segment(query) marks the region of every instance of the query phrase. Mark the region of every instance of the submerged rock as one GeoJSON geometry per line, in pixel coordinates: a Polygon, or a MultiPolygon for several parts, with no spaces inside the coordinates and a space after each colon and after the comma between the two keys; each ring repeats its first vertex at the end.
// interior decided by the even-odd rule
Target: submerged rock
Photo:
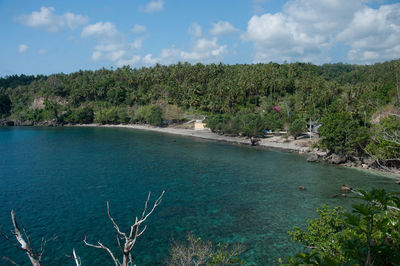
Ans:
{"type": "Polygon", "coordinates": [[[341,192],[347,193],[351,192],[352,188],[346,185],[342,185],[341,190],[341,192]]]}
{"type": "Polygon", "coordinates": [[[303,191],[307,189],[303,186],[299,186],[299,190],[303,191]]]}

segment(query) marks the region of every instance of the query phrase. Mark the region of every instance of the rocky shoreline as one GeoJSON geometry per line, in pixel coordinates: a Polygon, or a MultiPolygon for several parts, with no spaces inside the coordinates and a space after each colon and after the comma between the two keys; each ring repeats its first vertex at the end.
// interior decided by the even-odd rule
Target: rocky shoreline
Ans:
{"type": "MultiPolygon", "coordinates": [[[[296,152],[304,155],[308,158],[306,160],[311,163],[318,162],[326,162],[328,163],[342,166],[367,170],[375,173],[386,174],[400,178],[400,173],[389,173],[379,169],[373,159],[366,157],[359,157],[334,154],[311,148],[311,142],[304,142],[285,139],[281,137],[271,137],[258,140],[257,146],[268,148],[278,149],[290,152],[296,152]]],[[[125,128],[152,131],[176,135],[193,137],[224,142],[246,145],[252,145],[252,141],[250,139],[243,137],[219,135],[208,130],[197,130],[174,127],[157,127],[146,125],[129,124],[125,125],[121,124],[117,125],[83,124],[69,124],[61,123],[55,120],[50,120],[38,122],[0,119],[0,126],[42,126],[49,127],[70,126],[93,127],[102,127],[125,128]]]]}
{"type": "Polygon", "coordinates": [[[66,124],[61,123],[56,120],[47,120],[39,122],[36,122],[28,120],[24,121],[18,120],[10,120],[0,119],[0,126],[63,126],[66,124]]]}

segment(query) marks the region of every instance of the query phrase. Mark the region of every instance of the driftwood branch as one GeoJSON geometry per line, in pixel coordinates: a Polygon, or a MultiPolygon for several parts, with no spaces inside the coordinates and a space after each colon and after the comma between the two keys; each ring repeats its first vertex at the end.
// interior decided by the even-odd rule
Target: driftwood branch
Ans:
{"type": "Polygon", "coordinates": [[[135,244],[137,239],[144,233],[147,228],[146,224],[142,230],[140,227],[148,218],[154,211],[159,204],[161,204],[163,196],[165,192],[164,190],[159,197],[154,203],[150,211],[147,212],[149,200],[150,202],[151,193],[149,193],[146,201],[144,207],[142,214],[139,219],[137,216],[134,223],[130,227],[129,234],[121,231],[118,225],[115,220],[112,216],[110,210],[110,205],[107,201],[107,214],[115,229],[117,234],[116,236],[118,245],[122,253],[123,257],[122,263],[119,261],[117,257],[113,254],[111,250],[105,246],[99,241],[95,244],[88,243],[85,236],[84,243],[88,246],[106,250],[112,258],[116,266],[127,266],[133,264],[131,252],[135,244]],[[121,239],[125,241],[123,245],[121,242],[121,239]]]}

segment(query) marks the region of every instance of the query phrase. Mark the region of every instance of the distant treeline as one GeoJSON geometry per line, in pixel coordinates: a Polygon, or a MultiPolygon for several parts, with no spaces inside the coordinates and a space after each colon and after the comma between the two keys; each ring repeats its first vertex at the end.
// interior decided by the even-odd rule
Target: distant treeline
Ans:
{"type": "MultiPolygon", "coordinates": [[[[400,68],[400,60],[387,62],[370,65],[328,64],[319,66],[307,63],[279,64],[275,63],[263,64],[239,65],[209,64],[211,65],[180,63],[167,66],[157,65],[153,67],[134,69],[127,66],[113,70],[103,69],[95,71],[80,71],[69,74],[56,74],[48,76],[11,76],[0,79],[0,93],[7,96],[11,102],[9,108],[2,108],[4,118],[22,121],[32,121],[55,120],[61,123],[133,123],[138,122],[159,125],[183,120],[190,114],[206,114],[209,125],[212,129],[234,134],[255,135],[262,134],[263,130],[290,129],[295,135],[305,129],[307,121],[320,122],[333,117],[345,121],[349,120],[359,128],[348,129],[345,133],[336,131],[336,135],[345,134],[344,138],[348,139],[351,132],[366,131],[367,138],[353,140],[353,144],[346,143],[345,148],[333,147],[337,152],[351,149],[362,150],[369,142],[372,118],[379,110],[399,107],[398,73],[400,68]]],[[[333,145],[325,145],[331,149],[333,145]]]]}
{"type": "Polygon", "coordinates": [[[43,75],[36,75],[38,76],[31,75],[26,76],[28,75],[21,74],[23,75],[15,75],[7,76],[3,78],[0,78],[0,88],[15,88],[19,86],[28,85],[33,81],[39,79],[46,77],[43,75]]]}

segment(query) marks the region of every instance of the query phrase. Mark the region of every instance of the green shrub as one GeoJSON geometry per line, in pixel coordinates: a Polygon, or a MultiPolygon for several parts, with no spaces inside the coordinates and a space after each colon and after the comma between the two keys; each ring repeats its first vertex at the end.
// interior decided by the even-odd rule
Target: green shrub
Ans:
{"type": "Polygon", "coordinates": [[[105,108],[98,110],[95,114],[94,120],[96,123],[107,124],[118,124],[119,122],[118,111],[117,107],[111,107],[109,108],[105,108]]]}
{"type": "Polygon", "coordinates": [[[70,114],[69,112],[69,117],[67,118],[67,122],[84,124],[88,124],[93,122],[94,120],[94,112],[92,108],[87,106],[85,107],[71,110],[70,114]]]}
{"type": "Polygon", "coordinates": [[[297,139],[297,137],[307,129],[306,126],[306,122],[302,119],[295,119],[290,125],[289,129],[289,133],[296,139],[297,139]]]}
{"type": "Polygon", "coordinates": [[[8,95],[4,94],[0,94],[0,117],[5,116],[6,116],[10,113],[12,104],[10,99],[8,95]]]}
{"type": "Polygon", "coordinates": [[[322,126],[318,130],[321,137],[320,143],[323,148],[326,148],[333,152],[338,153],[350,153],[356,151],[361,152],[368,142],[369,135],[367,128],[360,126],[360,122],[352,118],[349,112],[339,112],[330,114],[322,119],[322,126]]]}
{"type": "Polygon", "coordinates": [[[133,121],[131,122],[145,123],[158,126],[161,125],[163,120],[162,115],[161,109],[158,107],[150,105],[145,105],[147,106],[142,106],[135,112],[133,121]]]}
{"type": "MultiPolygon", "coordinates": [[[[398,193],[388,193],[383,190],[374,189],[369,192],[360,190],[357,199],[361,200],[360,204],[353,205],[352,212],[345,212],[340,208],[330,209],[326,206],[318,210],[319,217],[314,220],[308,221],[308,225],[306,231],[296,227],[289,233],[293,240],[297,241],[304,245],[305,251],[288,258],[286,265],[400,265],[400,199],[398,193]]],[[[284,263],[280,258],[280,264],[284,263]]]]}

